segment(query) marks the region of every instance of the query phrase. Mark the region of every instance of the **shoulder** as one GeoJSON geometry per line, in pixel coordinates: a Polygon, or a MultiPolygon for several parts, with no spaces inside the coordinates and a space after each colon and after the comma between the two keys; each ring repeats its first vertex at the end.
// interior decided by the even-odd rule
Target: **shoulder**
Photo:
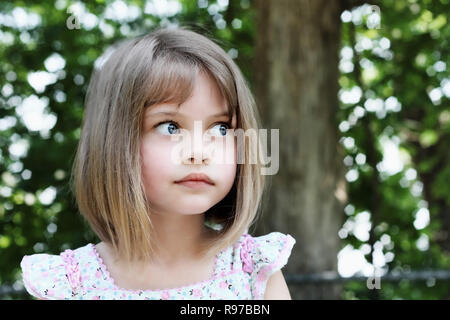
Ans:
{"type": "Polygon", "coordinates": [[[81,274],[79,268],[79,260],[86,259],[83,257],[87,254],[90,244],[75,250],[66,250],[58,255],[48,254],[41,254],[25,255],[22,259],[20,265],[22,272],[23,283],[28,293],[37,298],[49,300],[58,299],[72,299],[76,294],[78,289],[81,285],[81,274]]]}
{"type": "Polygon", "coordinates": [[[239,241],[240,255],[242,262],[242,267],[244,271],[248,272],[251,278],[251,283],[254,299],[263,299],[266,288],[276,295],[289,299],[289,293],[286,294],[287,287],[283,276],[281,270],[287,263],[296,240],[291,235],[278,232],[273,232],[262,236],[254,237],[248,234],[244,234],[239,241]],[[280,296],[278,293],[282,293],[280,296]]]}
{"type": "Polygon", "coordinates": [[[278,232],[273,232],[265,235],[254,237],[247,233],[242,235],[238,243],[241,250],[240,254],[241,256],[251,260],[252,264],[246,269],[255,269],[261,272],[265,270],[266,272],[275,267],[281,267],[286,264],[296,240],[291,235],[278,232]]]}
{"type": "Polygon", "coordinates": [[[258,258],[260,263],[264,263],[268,262],[273,263],[278,259],[288,258],[293,247],[296,241],[291,235],[278,232],[273,232],[262,236],[254,237],[248,234],[244,235],[245,238],[248,243],[252,243],[252,253],[254,258],[258,258]]]}
{"type": "Polygon", "coordinates": [[[267,282],[264,294],[264,300],[290,300],[292,299],[290,295],[288,286],[281,270],[279,270],[270,276],[267,282]]]}

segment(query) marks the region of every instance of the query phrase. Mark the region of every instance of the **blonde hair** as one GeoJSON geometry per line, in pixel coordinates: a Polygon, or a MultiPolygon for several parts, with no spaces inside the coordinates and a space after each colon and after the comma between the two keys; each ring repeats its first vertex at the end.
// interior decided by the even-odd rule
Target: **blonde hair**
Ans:
{"type": "MultiPolygon", "coordinates": [[[[141,128],[145,108],[154,104],[171,102],[180,104],[187,100],[193,90],[198,71],[205,71],[214,79],[221,93],[227,99],[230,115],[236,112],[238,129],[259,129],[260,120],[256,105],[248,85],[236,64],[214,40],[183,27],[168,29],[161,28],[145,35],[121,42],[102,66],[94,69],[87,92],[81,135],[72,169],[71,186],[80,212],[100,239],[113,246],[119,256],[129,260],[148,259],[156,243],[152,235],[151,206],[147,200],[141,173],[140,152],[141,128]]],[[[249,164],[249,157],[254,151],[246,142],[244,164],[238,163],[234,185],[226,197],[205,213],[205,217],[216,223],[220,223],[224,226],[211,241],[202,249],[202,253],[209,254],[222,250],[236,242],[239,238],[257,219],[264,188],[265,176],[261,175],[261,164],[249,164]]]]}

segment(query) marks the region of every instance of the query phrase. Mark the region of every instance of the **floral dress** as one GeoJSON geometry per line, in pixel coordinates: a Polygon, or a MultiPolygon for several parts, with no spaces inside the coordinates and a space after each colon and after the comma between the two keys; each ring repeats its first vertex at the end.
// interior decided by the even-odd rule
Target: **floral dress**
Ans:
{"type": "Polygon", "coordinates": [[[69,299],[86,300],[101,299],[112,300],[116,299],[137,300],[179,300],[186,299],[199,300],[203,299],[222,300],[263,300],[267,281],[271,275],[282,268],[287,262],[296,241],[292,236],[277,232],[273,232],[263,236],[253,237],[247,233],[243,234],[235,244],[219,252],[216,257],[213,275],[210,279],[181,287],[156,290],[131,290],[118,287],[114,282],[96,249],[95,245],[91,243],[74,250],[67,249],[59,255],[41,254],[25,255],[21,262],[23,282],[27,291],[33,296],[42,299],[69,299]]]}

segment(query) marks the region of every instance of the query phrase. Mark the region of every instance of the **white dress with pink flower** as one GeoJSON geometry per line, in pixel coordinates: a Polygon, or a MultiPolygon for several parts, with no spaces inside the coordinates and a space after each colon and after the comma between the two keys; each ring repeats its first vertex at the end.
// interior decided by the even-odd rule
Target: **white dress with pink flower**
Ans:
{"type": "Polygon", "coordinates": [[[271,275],[282,268],[287,262],[296,241],[291,235],[287,235],[277,232],[273,232],[256,238],[245,232],[236,243],[217,254],[214,269],[213,275],[210,279],[181,287],[156,290],[131,290],[118,287],[114,282],[98,253],[94,245],[90,243],[75,250],[66,250],[59,255],[41,254],[36,254],[24,256],[21,262],[23,281],[26,289],[31,295],[40,299],[72,299],[83,300],[101,299],[112,300],[116,299],[137,300],[181,300],[185,299],[238,300],[263,300],[267,281],[271,275]]]}

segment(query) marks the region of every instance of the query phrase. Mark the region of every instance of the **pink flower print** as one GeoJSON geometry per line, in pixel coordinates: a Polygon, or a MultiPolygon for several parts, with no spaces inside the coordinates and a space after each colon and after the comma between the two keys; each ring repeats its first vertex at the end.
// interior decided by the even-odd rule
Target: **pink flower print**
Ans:
{"type": "Polygon", "coordinates": [[[100,270],[97,270],[96,274],[96,278],[101,278],[102,274],[100,270]]]}
{"type": "Polygon", "coordinates": [[[247,282],[245,286],[246,290],[250,291],[250,284],[247,282]]]}
{"type": "Polygon", "coordinates": [[[254,246],[254,240],[250,235],[246,234],[243,241],[242,240],[241,247],[240,256],[243,263],[243,270],[248,273],[250,273],[253,271],[252,262],[250,254],[254,246]]]}
{"type": "Polygon", "coordinates": [[[198,289],[194,289],[193,294],[194,297],[200,297],[201,295],[201,291],[198,289]]]}
{"type": "Polygon", "coordinates": [[[170,297],[170,295],[168,291],[164,291],[162,294],[162,299],[164,300],[168,300],[170,297]]]}
{"type": "Polygon", "coordinates": [[[100,296],[95,296],[94,295],[93,300],[100,300],[100,296]]]}
{"type": "Polygon", "coordinates": [[[69,249],[68,249],[61,253],[61,256],[64,262],[66,271],[66,275],[69,282],[74,292],[75,291],[82,285],[82,280],[81,273],[80,271],[78,262],[77,262],[73,251],[69,249]]]}
{"type": "Polygon", "coordinates": [[[223,289],[227,288],[227,283],[225,281],[221,281],[223,282],[220,282],[219,286],[222,290],[223,289]]]}
{"type": "Polygon", "coordinates": [[[48,289],[47,294],[47,295],[52,296],[54,296],[54,291],[50,289],[48,289]]]}
{"type": "Polygon", "coordinates": [[[266,276],[264,272],[262,272],[258,274],[257,279],[256,281],[259,282],[264,281],[266,278],[266,276]]]}

